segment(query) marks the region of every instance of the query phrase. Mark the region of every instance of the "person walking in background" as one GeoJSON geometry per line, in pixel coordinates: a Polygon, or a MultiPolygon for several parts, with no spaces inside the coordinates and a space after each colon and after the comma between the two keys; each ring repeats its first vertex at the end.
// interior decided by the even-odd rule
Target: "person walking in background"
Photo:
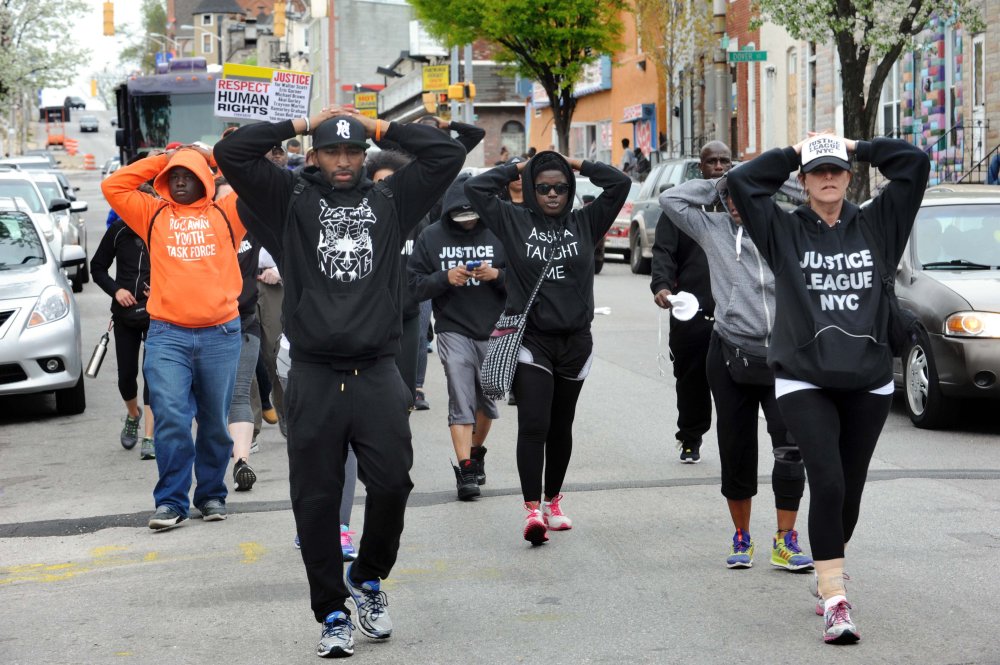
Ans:
{"type": "Polygon", "coordinates": [[[155,417],[154,431],[159,479],[153,492],[156,508],[148,527],[157,530],[175,526],[188,517],[192,469],[197,482],[193,500],[206,522],[226,519],[226,493],[225,476],[233,443],[227,428],[227,415],[232,396],[241,345],[238,300],[241,287],[237,250],[245,232],[232,195],[213,202],[215,190],[212,153],[202,146],[193,146],[142,159],[113,173],[101,183],[104,196],[132,230],[147,243],[150,253],[150,296],[147,307],[151,319],[147,333],[144,371],[149,384],[150,404],[155,417]],[[140,184],[152,178],[161,200],[137,190],[140,184]],[[198,418],[197,437],[192,440],[193,419],[198,418]]]}
{"type": "Polygon", "coordinates": [[[596,243],[606,234],[632,187],[630,179],[613,166],[570,158],[547,150],[524,162],[494,168],[466,181],[465,190],[473,210],[502,243],[507,262],[505,313],[520,313],[541,274],[546,273],[531,311],[526,313],[527,321],[513,385],[518,411],[517,463],[526,514],[522,536],[535,546],[548,540],[546,531],[570,529],[573,521],[561,511],[561,490],[571,456],[573,440],[572,427],[577,401],[592,362],[593,342],[590,328],[594,313],[593,291],[596,243]],[[577,171],[605,191],[592,204],[578,210],[572,210],[577,171]],[[522,178],[525,204],[522,208],[503,199],[510,182],[522,178]]]}
{"type": "Polygon", "coordinates": [[[252,406],[256,419],[258,411],[264,420],[270,424],[277,422],[282,435],[287,436],[284,408],[284,394],[276,373],[276,357],[278,340],[282,332],[282,307],[284,290],[282,278],[274,257],[262,246],[258,257],[257,280],[258,297],[257,302],[257,317],[260,323],[260,357],[268,379],[267,384],[270,388],[269,397],[265,398],[266,392],[258,390],[258,395],[252,395],[252,406]]]}
{"type": "Polygon", "coordinates": [[[149,324],[149,315],[146,309],[150,275],[150,260],[144,241],[119,218],[106,231],[91,261],[90,270],[94,280],[112,299],[111,305],[115,351],[117,363],[119,392],[126,405],[127,413],[120,435],[120,444],[128,451],[138,444],[140,419],[145,415],[145,427],[140,448],[140,460],[155,459],[153,414],[150,408],[149,386],[144,376],[143,387],[143,410],[139,410],[137,376],[140,370],[140,347],[144,343],[149,324]],[[112,262],[117,267],[114,279],[108,274],[112,262]]]}
{"type": "MultiPolygon", "coordinates": [[[[706,358],[706,374],[716,406],[716,421],[722,477],[721,487],[735,530],[726,564],[730,568],[752,568],[755,547],[750,531],[752,500],[757,492],[758,456],[758,413],[763,409],[774,455],[771,482],[776,512],[777,529],[772,540],[771,565],[792,571],[809,570],[814,563],[800,548],[794,526],[805,484],[805,473],[798,448],[791,440],[776,404],[773,373],[764,361],[775,319],[774,278],[754,244],[743,232],[741,215],[728,209],[716,212],[717,180],[694,179],[663,191],[658,200],[669,220],[701,246],[706,255],[715,305],[713,329],[706,358]]],[[[725,176],[717,183],[724,188],[725,176]]]]}
{"type": "MultiPolygon", "coordinates": [[[[711,426],[712,400],[706,373],[706,359],[713,326],[715,305],[712,295],[707,258],[701,247],[675,225],[665,213],[661,214],[656,226],[653,250],[651,287],[656,305],[666,310],[671,307],[670,296],[682,291],[694,294],[701,309],[692,319],[685,321],[670,317],[669,347],[672,360],[678,414],[676,439],[682,463],[694,464],[700,462],[702,438],[711,426]]],[[[700,166],[703,179],[719,178],[728,171],[732,164],[729,146],[719,141],[711,141],[701,149],[700,166]]],[[[725,212],[719,202],[715,201],[706,205],[705,211],[725,212]]]]}
{"type": "Polygon", "coordinates": [[[729,192],[752,238],[776,276],[777,319],[766,359],[775,372],[777,401],[789,429],[801,449],[810,487],[809,537],[816,560],[817,590],[824,619],[823,640],[837,645],[859,641],[861,635],[851,617],[844,581],[845,550],[857,524],[868,467],[891,405],[893,390],[893,353],[889,346],[890,304],[879,270],[894,271],[907,242],[927,184],[930,158],[919,148],[901,140],[877,138],[870,142],[849,140],[829,135],[813,135],[792,147],[769,150],[728,175],[729,192]],[[852,157],[877,168],[890,183],[863,209],[846,200],[852,157]],[[796,168],[808,202],[788,213],[771,198],[796,168]]]}
{"type": "Polygon", "coordinates": [[[400,254],[406,237],[460,171],[466,155],[463,147],[439,130],[416,124],[387,123],[334,105],[308,118],[248,125],[219,142],[214,149],[221,169],[245,204],[255,211],[250,230],[279,261],[285,286],[283,312],[291,359],[286,407],[291,501],[308,580],[314,617],[323,625],[318,656],[350,656],[354,651],[353,628],[346,601],[352,599],[359,631],[373,639],[389,639],[393,628],[382,583],[396,562],[411,479],[412,449],[408,415],[411,397],[394,362],[401,334],[400,301],[400,254]],[[337,543],[345,460],[349,443],[357,456],[359,476],[366,488],[365,526],[357,559],[346,568],[337,543]],[[261,155],[269,145],[312,130],[317,166],[304,169],[299,175],[276,168],[261,155]],[[380,141],[383,136],[414,156],[412,162],[379,184],[363,176],[368,137],[380,141]]]}
{"type": "Polygon", "coordinates": [[[623,151],[620,167],[621,171],[631,176],[635,175],[636,165],[637,160],[635,154],[630,148],[630,140],[627,138],[622,138],[621,143],[623,151]]]}
{"type": "Polygon", "coordinates": [[[485,484],[485,442],[493,421],[500,416],[494,401],[483,394],[480,373],[490,335],[505,303],[503,247],[496,238],[481,222],[469,203],[463,187],[468,177],[460,176],[449,188],[444,198],[442,218],[419,235],[408,265],[409,281],[417,298],[432,300],[439,357],[444,368],[449,396],[448,424],[458,464],[454,467],[459,500],[470,500],[480,495],[479,485],[485,484]]]}

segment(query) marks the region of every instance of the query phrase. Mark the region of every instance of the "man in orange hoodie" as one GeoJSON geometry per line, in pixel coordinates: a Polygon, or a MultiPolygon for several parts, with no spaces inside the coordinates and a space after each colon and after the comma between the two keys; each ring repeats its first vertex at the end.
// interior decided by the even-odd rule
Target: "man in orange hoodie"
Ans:
{"type": "Polygon", "coordinates": [[[156,507],[148,526],[156,530],[175,526],[188,517],[193,466],[196,483],[194,502],[206,522],[226,519],[226,471],[233,444],[226,423],[242,341],[237,301],[242,285],[236,250],[246,230],[237,212],[235,193],[213,202],[215,190],[212,153],[203,146],[189,146],[146,158],[122,168],[102,182],[103,195],[131,229],[146,241],[150,255],[150,296],[147,306],[151,320],[147,335],[144,366],[155,423],[154,437],[159,478],[153,493],[156,507]],[[137,190],[140,185],[152,178],[161,200],[137,190]],[[195,416],[198,422],[197,435],[193,440],[190,429],[195,416]]]}

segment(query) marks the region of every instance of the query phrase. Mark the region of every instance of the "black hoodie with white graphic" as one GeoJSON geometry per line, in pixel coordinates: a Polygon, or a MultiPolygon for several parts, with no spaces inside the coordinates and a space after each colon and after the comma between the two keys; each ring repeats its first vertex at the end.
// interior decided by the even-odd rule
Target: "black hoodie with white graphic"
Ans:
{"type": "Polygon", "coordinates": [[[505,280],[506,273],[503,246],[493,233],[479,220],[473,228],[466,230],[451,218],[451,212],[471,210],[463,188],[468,176],[460,176],[444,196],[442,218],[425,229],[418,237],[408,264],[409,283],[418,300],[432,299],[436,333],[455,332],[477,340],[484,340],[489,337],[504,307],[506,297],[505,280]],[[498,269],[500,273],[497,279],[485,283],[471,278],[463,286],[457,287],[448,282],[448,271],[456,266],[465,265],[472,261],[480,261],[498,269]]]}
{"type": "Polygon", "coordinates": [[[521,312],[550,255],[553,259],[527,319],[527,330],[553,334],[567,334],[588,330],[594,314],[593,279],[595,245],[607,232],[624,203],[631,187],[631,179],[616,168],[600,163],[584,161],[579,172],[604,190],[592,204],[576,210],[571,209],[575,196],[575,175],[567,160],[556,152],[545,151],[537,154],[526,163],[522,176],[524,205],[517,205],[502,199],[509,183],[521,177],[516,164],[502,165],[469,179],[464,187],[470,203],[483,222],[501,241],[505,249],[508,271],[506,313],[513,314],[521,312]],[[534,185],[536,174],[549,170],[559,170],[565,173],[570,187],[565,208],[559,216],[549,216],[543,213],[537,201],[534,185]]]}
{"type": "Polygon", "coordinates": [[[897,266],[920,206],[930,167],[926,153],[905,141],[879,138],[871,142],[857,141],[855,158],[878,168],[891,183],[863,209],[845,200],[838,223],[829,227],[808,205],[787,213],[770,198],[800,165],[800,157],[792,148],[772,149],[728,173],[728,189],[752,239],[771,267],[775,277],[776,319],[768,359],[779,378],[798,379],[823,387],[850,390],[873,390],[892,381],[892,356],[888,344],[889,306],[871,252],[880,252],[887,266],[897,266]],[[860,224],[867,224],[878,246],[870,248],[860,224]]]}
{"type": "Polygon", "coordinates": [[[283,321],[293,360],[328,363],[335,369],[355,369],[364,364],[398,353],[401,330],[400,301],[401,268],[399,256],[407,235],[458,174],[466,155],[463,147],[435,127],[391,123],[384,136],[415,156],[414,160],[378,184],[363,177],[349,189],[334,189],[317,167],[307,167],[297,174],[274,166],[264,156],[268,148],[294,136],[292,121],[246,125],[215,144],[215,160],[244,203],[256,212],[249,223],[253,234],[274,257],[281,257],[279,266],[284,286],[283,321]],[[306,185],[295,198],[289,210],[296,187],[306,185]]]}

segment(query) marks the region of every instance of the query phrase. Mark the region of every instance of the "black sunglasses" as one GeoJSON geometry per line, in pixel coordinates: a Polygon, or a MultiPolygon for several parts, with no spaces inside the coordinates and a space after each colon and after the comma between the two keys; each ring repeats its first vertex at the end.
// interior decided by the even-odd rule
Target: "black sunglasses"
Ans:
{"type": "Polygon", "coordinates": [[[546,183],[539,183],[535,185],[536,192],[545,196],[554,190],[557,195],[564,195],[568,193],[570,189],[569,183],[560,183],[553,185],[546,183]]]}

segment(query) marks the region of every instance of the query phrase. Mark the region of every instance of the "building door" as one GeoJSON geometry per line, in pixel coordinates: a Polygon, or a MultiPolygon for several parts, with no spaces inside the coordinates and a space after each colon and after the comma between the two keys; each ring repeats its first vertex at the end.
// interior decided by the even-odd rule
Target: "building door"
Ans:
{"type": "Polygon", "coordinates": [[[799,83],[797,62],[798,58],[796,48],[789,48],[786,55],[787,87],[787,103],[786,110],[787,126],[786,145],[796,145],[801,139],[801,134],[799,128],[799,83]]]}
{"type": "Polygon", "coordinates": [[[974,131],[973,164],[977,164],[983,159],[986,152],[985,146],[986,134],[984,130],[986,119],[986,89],[985,66],[985,35],[981,33],[974,36],[972,47],[972,76],[973,80],[972,101],[972,118],[974,131]]]}

